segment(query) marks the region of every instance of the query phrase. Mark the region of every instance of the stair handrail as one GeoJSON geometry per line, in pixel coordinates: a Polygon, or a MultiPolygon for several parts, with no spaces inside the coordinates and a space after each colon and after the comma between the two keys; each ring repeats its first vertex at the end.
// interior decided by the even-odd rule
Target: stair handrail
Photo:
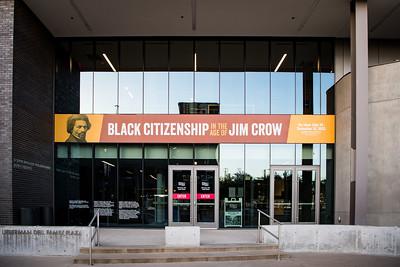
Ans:
{"type": "Polygon", "coordinates": [[[261,243],[261,229],[262,229],[268,233],[273,237],[277,239],[278,243],[278,260],[280,260],[280,237],[281,227],[282,223],[274,218],[268,214],[259,209],[257,209],[258,213],[258,218],[257,237],[257,243],[261,243]],[[267,217],[278,225],[278,235],[276,235],[273,233],[264,228],[261,227],[261,216],[259,215],[263,215],[267,217]]]}
{"type": "Polygon", "coordinates": [[[88,225],[89,227],[90,232],[89,245],[89,265],[94,265],[92,261],[92,244],[95,237],[96,237],[96,246],[99,246],[99,227],[100,221],[99,223],[100,213],[100,209],[97,209],[92,219],[88,225]],[[96,219],[96,227],[94,233],[93,232],[92,225],[95,219],[96,219]]]}

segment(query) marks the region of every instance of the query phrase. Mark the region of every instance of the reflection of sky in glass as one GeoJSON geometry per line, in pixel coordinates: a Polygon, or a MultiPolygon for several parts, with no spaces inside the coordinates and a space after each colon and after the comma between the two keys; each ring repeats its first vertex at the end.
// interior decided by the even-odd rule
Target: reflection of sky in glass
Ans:
{"type": "Polygon", "coordinates": [[[118,72],[94,72],[94,113],[114,114],[117,113],[117,104],[118,76],[118,72]]]}
{"type": "Polygon", "coordinates": [[[178,103],[181,102],[193,102],[193,72],[170,72],[169,89],[169,114],[179,114],[179,110],[178,103]]]}
{"type": "Polygon", "coordinates": [[[142,95],[143,89],[143,72],[119,72],[119,114],[127,114],[129,113],[134,114],[138,114],[142,113],[143,93],[142,95]]]}
{"type": "Polygon", "coordinates": [[[320,105],[321,99],[320,100],[321,94],[320,88],[321,82],[321,78],[320,73],[313,73],[313,114],[319,114],[321,113],[321,109],[320,105]]]}
{"type": "Polygon", "coordinates": [[[196,72],[195,75],[195,102],[210,102],[219,103],[219,73],[217,72],[196,72]]]}
{"type": "Polygon", "coordinates": [[[266,114],[270,113],[270,72],[246,72],[246,114],[266,114]]]}
{"type": "Polygon", "coordinates": [[[295,114],[295,73],[291,72],[272,72],[271,75],[271,114],[295,114]]]}
{"type": "Polygon", "coordinates": [[[269,150],[270,144],[245,144],[245,170],[247,174],[254,178],[262,178],[268,173],[269,165],[269,150]]]}
{"type": "Polygon", "coordinates": [[[295,164],[295,145],[293,144],[271,144],[271,165],[291,165],[295,164]]]}
{"type": "Polygon", "coordinates": [[[326,91],[331,87],[334,85],[334,73],[321,73],[321,114],[326,114],[327,112],[327,100],[326,91]]]}
{"type": "Polygon", "coordinates": [[[221,104],[220,108],[221,114],[244,114],[244,72],[221,72],[220,90],[221,100],[221,104]]]}
{"type": "Polygon", "coordinates": [[[235,173],[241,172],[239,173],[243,173],[244,169],[244,145],[242,144],[221,144],[220,147],[220,177],[224,177],[224,176],[229,174],[233,177],[235,173]]]}
{"type": "Polygon", "coordinates": [[[92,113],[93,111],[92,107],[93,93],[93,72],[80,72],[80,113],[83,114],[88,113],[92,113]]]}
{"type": "Polygon", "coordinates": [[[163,114],[168,113],[168,72],[144,72],[144,113],[163,114]]]}
{"type": "Polygon", "coordinates": [[[296,75],[296,114],[302,114],[304,113],[303,106],[303,73],[301,72],[296,72],[295,77],[296,75]]]}

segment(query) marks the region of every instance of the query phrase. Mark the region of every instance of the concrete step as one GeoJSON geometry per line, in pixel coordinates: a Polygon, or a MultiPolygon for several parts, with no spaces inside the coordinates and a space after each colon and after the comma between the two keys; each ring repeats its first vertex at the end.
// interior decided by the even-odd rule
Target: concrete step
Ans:
{"type": "MultiPolygon", "coordinates": [[[[171,252],[169,251],[157,253],[156,252],[150,253],[99,253],[93,254],[93,264],[111,264],[158,263],[187,262],[212,261],[237,261],[260,260],[277,259],[278,255],[278,249],[263,249],[242,250],[236,251],[222,251],[180,252],[171,252]]],[[[82,254],[73,260],[75,264],[89,264],[89,254],[82,254]]],[[[287,255],[281,255],[281,257],[287,257],[287,255]]]]}
{"type": "MultiPolygon", "coordinates": [[[[277,249],[277,245],[253,244],[228,244],[222,245],[205,245],[197,247],[176,247],[154,246],[145,246],[123,247],[92,247],[92,253],[95,254],[120,253],[152,253],[175,252],[209,252],[232,251],[245,251],[256,250],[266,250],[277,249]]],[[[80,249],[80,254],[88,254],[90,248],[84,247],[80,249]]]]}

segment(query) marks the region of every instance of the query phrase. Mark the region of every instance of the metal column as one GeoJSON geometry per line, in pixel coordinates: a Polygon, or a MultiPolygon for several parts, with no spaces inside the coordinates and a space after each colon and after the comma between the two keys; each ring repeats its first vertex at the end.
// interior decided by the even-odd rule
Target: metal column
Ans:
{"type": "Polygon", "coordinates": [[[366,218],[367,212],[367,199],[368,169],[368,17],[367,0],[353,0],[351,4],[351,82],[352,92],[351,96],[352,100],[351,111],[351,147],[353,151],[353,173],[351,181],[350,224],[365,225],[367,222],[366,218]]]}

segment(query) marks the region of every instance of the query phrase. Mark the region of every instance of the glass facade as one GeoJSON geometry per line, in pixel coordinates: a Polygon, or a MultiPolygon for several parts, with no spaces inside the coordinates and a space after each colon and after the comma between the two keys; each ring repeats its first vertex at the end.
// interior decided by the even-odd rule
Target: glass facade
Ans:
{"type": "MultiPolygon", "coordinates": [[[[216,39],[212,38],[126,39],[60,39],[56,71],[56,96],[55,113],[112,114],[333,114],[333,96],[331,88],[334,84],[333,55],[333,41],[328,39],[251,38],[247,39],[234,38],[216,39]]],[[[168,223],[168,165],[219,165],[219,189],[220,227],[224,227],[224,203],[226,199],[240,199],[243,205],[242,214],[242,226],[253,227],[257,225],[257,208],[268,212],[270,208],[270,165],[315,165],[320,167],[320,223],[333,223],[333,161],[334,145],[320,144],[159,144],[88,144],[80,145],[56,144],[55,171],[57,224],[86,225],[95,207],[101,209],[103,225],[162,227],[168,223]]]]}

